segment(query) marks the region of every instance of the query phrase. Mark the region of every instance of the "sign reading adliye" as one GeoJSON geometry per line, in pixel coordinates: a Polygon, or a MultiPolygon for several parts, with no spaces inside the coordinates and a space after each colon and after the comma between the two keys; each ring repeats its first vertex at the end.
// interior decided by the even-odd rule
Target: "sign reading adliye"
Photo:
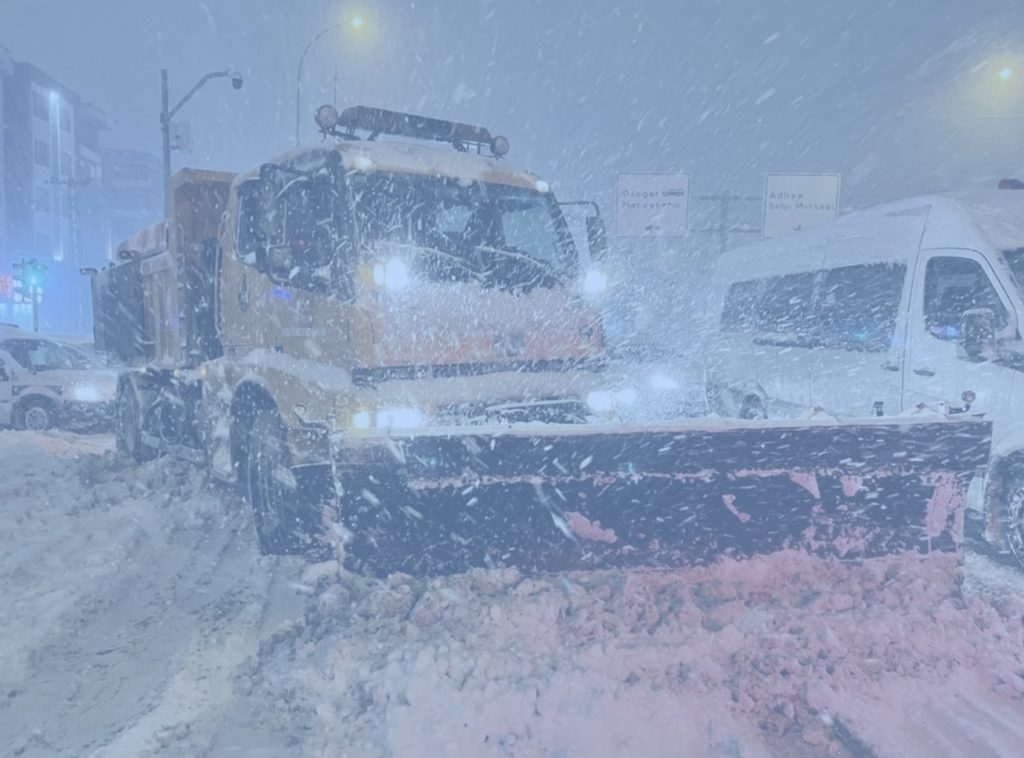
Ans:
{"type": "Polygon", "coordinates": [[[838,213],[840,186],[840,174],[767,174],[765,179],[764,208],[762,234],[764,238],[782,237],[833,220],[838,213]]]}
{"type": "Polygon", "coordinates": [[[617,183],[616,228],[619,237],[682,237],[687,234],[688,222],[689,178],[687,174],[619,174],[617,183]]]}

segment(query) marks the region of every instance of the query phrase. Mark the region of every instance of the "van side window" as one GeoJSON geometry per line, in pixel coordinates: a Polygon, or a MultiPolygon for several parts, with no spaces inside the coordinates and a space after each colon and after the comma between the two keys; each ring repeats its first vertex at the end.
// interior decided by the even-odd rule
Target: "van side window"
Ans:
{"type": "Polygon", "coordinates": [[[1004,329],[1009,324],[1009,314],[988,277],[979,263],[971,259],[954,257],[937,257],[930,259],[926,267],[924,294],[925,326],[931,334],[941,340],[954,341],[959,336],[960,326],[964,312],[974,308],[990,308],[995,315],[996,330],[1004,329]]]}
{"type": "Polygon", "coordinates": [[[893,344],[898,312],[906,271],[906,265],[879,263],[843,267],[830,270],[826,273],[816,310],[816,318],[822,343],[825,347],[861,351],[884,351],[893,344]]]}
{"type": "Polygon", "coordinates": [[[266,253],[266,234],[264,228],[263,208],[260,184],[256,179],[242,184],[238,190],[238,209],[237,254],[240,261],[251,266],[259,266],[261,257],[266,253]]]}
{"type": "Polygon", "coordinates": [[[733,283],[730,287],[723,307],[721,319],[721,327],[722,331],[739,332],[752,332],[756,330],[756,316],[761,288],[759,281],[752,280],[733,283]]]}
{"type": "Polygon", "coordinates": [[[767,280],[765,290],[756,312],[756,331],[785,334],[800,338],[811,338],[815,329],[812,307],[816,272],[807,272],[776,277],[767,280]]]}

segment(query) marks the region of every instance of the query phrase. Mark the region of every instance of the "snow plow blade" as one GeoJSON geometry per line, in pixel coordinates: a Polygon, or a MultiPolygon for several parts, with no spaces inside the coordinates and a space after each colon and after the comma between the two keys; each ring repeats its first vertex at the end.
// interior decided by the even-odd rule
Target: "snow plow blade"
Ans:
{"type": "Polygon", "coordinates": [[[960,550],[967,486],[989,456],[990,424],[979,420],[880,420],[857,422],[738,422],[725,426],[676,425],[638,430],[572,428],[487,435],[423,435],[390,441],[389,460],[344,478],[340,522],[349,538],[345,560],[354,570],[380,575],[397,571],[421,576],[451,573],[474,567],[515,566],[531,572],[630,567],[704,566],[723,558],[743,559],[791,548],[834,559],[854,560],[906,553],[955,553],[960,550]]]}

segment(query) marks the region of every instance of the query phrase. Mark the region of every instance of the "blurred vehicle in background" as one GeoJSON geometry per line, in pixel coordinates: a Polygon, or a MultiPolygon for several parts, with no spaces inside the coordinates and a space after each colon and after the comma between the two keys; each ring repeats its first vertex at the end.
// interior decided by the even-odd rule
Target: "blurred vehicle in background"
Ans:
{"type": "Polygon", "coordinates": [[[112,428],[117,372],[106,366],[99,355],[86,348],[69,344],[61,340],[11,327],[0,327],[0,426],[39,431],[55,428],[61,428],[79,431],[102,431],[112,428]]]}

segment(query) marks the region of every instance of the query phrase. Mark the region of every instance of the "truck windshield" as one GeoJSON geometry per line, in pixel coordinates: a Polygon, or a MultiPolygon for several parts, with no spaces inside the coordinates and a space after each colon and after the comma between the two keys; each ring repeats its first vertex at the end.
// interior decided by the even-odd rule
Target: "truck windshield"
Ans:
{"type": "Polygon", "coordinates": [[[436,282],[476,280],[485,285],[505,288],[552,287],[564,282],[576,265],[576,255],[568,229],[552,195],[524,188],[434,176],[378,172],[348,176],[355,214],[356,230],[364,255],[376,260],[383,254],[404,254],[414,259],[416,275],[436,282]]]}

